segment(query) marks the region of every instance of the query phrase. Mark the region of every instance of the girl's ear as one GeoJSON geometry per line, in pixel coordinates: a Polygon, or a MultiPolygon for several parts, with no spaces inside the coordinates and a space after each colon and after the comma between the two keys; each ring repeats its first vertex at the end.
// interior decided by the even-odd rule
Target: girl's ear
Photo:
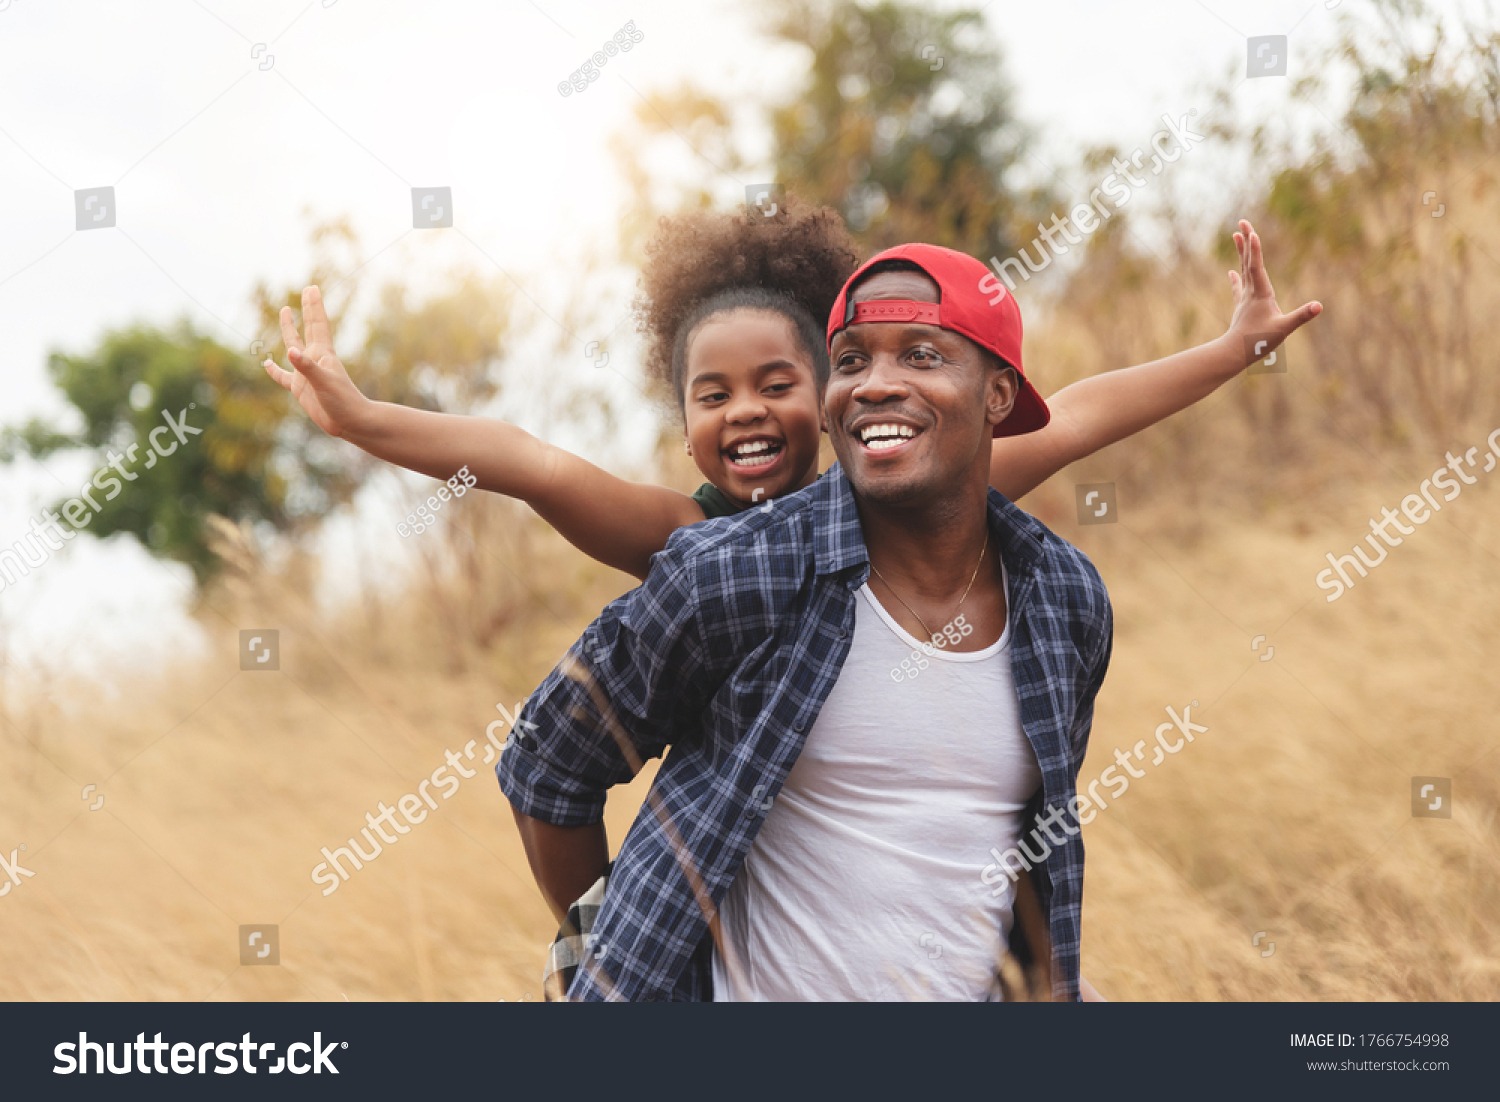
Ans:
{"type": "Polygon", "coordinates": [[[684,441],[686,454],[690,456],[692,455],[692,445],[690,440],[685,437],[684,441]]]}

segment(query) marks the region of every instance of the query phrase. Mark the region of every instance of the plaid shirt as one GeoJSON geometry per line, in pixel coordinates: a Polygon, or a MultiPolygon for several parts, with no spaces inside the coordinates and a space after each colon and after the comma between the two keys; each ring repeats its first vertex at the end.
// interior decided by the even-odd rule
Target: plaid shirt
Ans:
{"type": "MultiPolygon", "coordinates": [[[[561,827],[599,823],[608,787],[629,780],[644,759],[666,754],[645,805],[622,844],[593,928],[592,949],[568,991],[572,1000],[702,1000],[712,998],[710,920],[737,873],[850,651],[858,590],[868,577],[869,561],[850,483],[837,464],[812,486],[763,508],[679,529],[656,557],[643,585],[611,603],[528,701],[496,769],[503,792],[521,813],[561,827]]],[[[987,520],[1011,578],[1012,661],[1023,729],[1035,752],[1043,780],[1033,808],[1066,810],[1075,789],[1112,643],[1112,612],[1104,585],[1087,557],[991,489],[987,520]]],[[[1084,855],[1081,833],[1070,836],[1032,871],[1051,936],[1054,998],[1077,1001],[1084,855]]]]}

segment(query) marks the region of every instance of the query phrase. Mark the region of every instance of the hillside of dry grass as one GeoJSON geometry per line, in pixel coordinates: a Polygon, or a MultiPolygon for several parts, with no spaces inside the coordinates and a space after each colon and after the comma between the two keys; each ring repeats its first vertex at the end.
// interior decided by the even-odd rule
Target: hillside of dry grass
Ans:
{"type": "MultiPolygon", "coordinates": [[[[1473,485],[1333,604],[1313,583],[1328,551],[1345,552],[1366,529],[1366,517],[1413,489],[1410,478],[1382,474],[1345,499],[1326,493],[1252,517],[1203,504],[1189,526],[1171,501],[1122,498],[1119,524],[1079,527],[1066,474],[1025,503],[1097,562],[1117,608],[1116,646],[1082,777],[1091,779],[1190,700],[1207,733],[1140,779],[1086,828],[1085,973],[1114,999],[1492,999],[1500,996],[1500,855],[1494,814],[1500,789],[1499,679],[1491,657],[1500,646],[1500,497],[1493,480],[1473,485]],[[1410,777],[1452,777],[1453,818],[1413,818],[1410,777]]],[[[309,877],[323,846],[335,847],[466,745],[537,683],[583,626],[629,580],[591,564],[506,511],[508,530],[527,527],[526,542],[480,556],[476,584],[490,591],[510,577],[519,587],[486,647],[469,644],[440,610],[465,607],[463,574],[441,570],[380,609],[319,617],[295,591],[247,564],[202,612],[223,645],[211,661],[172,670],[107,708],[90,704],[86,684],[9,705],[0,788],[0,841],[36,873],[0,901],[0,933],[9,948],[0,999],[535,999],[551,923],[530,878],[508,806],[484,766],[435,812],[326,898],[309,877]],[[249,622],[282,625],[281,671],[240,672],[236,630],[249,622]],[[237,927],[261,922],[281,927],[281,967],[240,966],[237,927]],[[98,783],[107,800],[96,812],[78,798],[81,784],[98,783]]],[[[612,795],[607,822],[617,844],[642,799],[649,775],[612,795]]],[[[1164,447],[1172,425],[1153,430],[1164,447]]]]}

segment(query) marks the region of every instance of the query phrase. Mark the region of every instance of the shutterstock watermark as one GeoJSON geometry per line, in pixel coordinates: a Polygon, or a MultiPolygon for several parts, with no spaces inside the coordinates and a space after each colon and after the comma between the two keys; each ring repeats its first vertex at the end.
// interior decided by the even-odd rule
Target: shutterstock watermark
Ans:
{"type": "MultiPolygon", "coordinates": [[[[1131,778],[1140,779],[1147,775],[1145,770],[1135,768],[1130,761],[1146,762],[1143,752],[1149,743],[1140,739],[1128,753],[1115,747],[1113,754],[1116,762],[1087,785],[1077,786],[1088,795],[1075,794],[1068,802],[1066,811],[1048,804],[1046,816],[1038,819],[1028,841],[1038,849],[1034,854],[1027,839],[1021,839],[1002,854],[994,846],[989,851],[995,862],[982,868],[980,879],[986,885],[992,885],[992,896],[1005,892],[1004,875],[1014,884],[1023,871],[1029,871],[1049,856],[1053,845],[1061,846],[1097,817],[1097,810],[1104,810],[1128,790],[1131,778]],[[1065,836],[1060,838],[1051,831],[1052,825],[1061,827],[1065,836]],[[1107,797],[1098,792],[1101,784],[1112,791],[1107,797]],[[1079,826],[1072,826],[1063,818],[1065,814],[1079,826]]],[[[1200,704],[1194,699],[1179,715],[1170,705],[1165,708],[1170,720],[1156,727],[1151,766],[1159,766],[1170,756],[1180,752],[1200,734],[1208,732],[1208,726],[1192,722],[1191,711],[1200,704]],[[1168,739],[1175,730],[1181,737],[1168,739]]]]}
{"type": "Polygon", "coordinates": [[[977,285],[981,293],[991,295],[990,304],[995,305],[1003,299],[1005,292],[996,277],[1013,291],[1016,286],[1015,274],[1025,281],[1049,267],[1055,255],[1067,255],[1070,245],[1078,245],[1129,203],[1135,191],[1146,185],[1144,158],[1150,157],[1150,176],[1160,175],[1166,164],[1174,163],[1207,137],[1191,130],[1191,119],[1198,112],[1194,109],[1175,120],[1168,114],[1160,116],[1166,125],[1149,139],[1150,153],[1138,147],[1126,158],[1112,158],[1112,172],[1090,191],[1088,203],[1080,202],[1063,219],[1053,212],[1050,224],[1038,223],[1039,236],[1030,243],[1037,255],[1034,262],[1025,247],[1004,260],[994,257],[989,261],[995,275],[986,274],[977,285]]]}
{"type": "MultiPolygon", "coordinates": [[[[108,503],[123,493],[124,483],[136,481],[140,476],[134,470],[140,449],[139,443],[130,443],[121,455],[110,448],[105,463],[81,489],[78,496],[69,499],[61,507],[62,517],[73,530],[63,529],[57,513],[49,509],[29,521],[31,532],[8,547],[0,547],[0,591],[46,564],[52,554],[77,536],[77,531],[87,527],[103,507],[92,494],[97,489],[108,503]]],[[[192,437],[205,431],[187,424],[188,409],[197,408],[195,403],[180,411],[176,421],[169,411],[162,411],[163,425],[153,429],[146,435],[149,442],[143,469],[152,469],[160,459],[172,455],[192,437]]]]}
{"type": "MultiPolygon", "coordinates": [[[[473,761],[478,740],[469,740],[460,754],[449,749],[444,750],[445,763],[418,784],[416,793],[407,793],[396,799],[394,808],[378,801],[379,813],[365,812],[366,826],[348,840],[348,847],[340,846],[331,851],[325,845],[320,852],[324,859],[311,870],[310,876],[314,883],[326,886],[321,894],[326,897],[334,893],[352,875],[340,861],[346,861],[356,872],[382,854],[384,845],[394,845],[440,806],[429,789],[436,786],[445,802],[459,791],[462,779],[474,778],[479,772],[465,767],[464,760],[473,761]],[[369,844],[369,853],[358,843],[359,836],[369,844]],[[406,825],[397,819],[397,811],[406,825]],[[386,826],[395,834],[387,833],[386,826]]],[[[497,729],[510,724],[512,737],[524,739],[524,734],[517,735],[518,716],[523,705],[517,704],[514,714],[496,704],[504,719],[491,722],[486,729],[486,743],[481,764],[489,765],[506,744],[497,737],[497,729]]],[[[519,727],[526,728],[530,721],[519,721],[519,727]]]]}
{"type": "Polygon", "coordinates": [[[9,862],[0,852],[0,898],[8,895],[14,887],[22,884],[22,877],[31,878],[35,876],[35,872],[24,867],[19,860],[19,853],[27,848],[23,844],[11,850],[9,862]]]}
{"type": "MultiPolygon", "coordinates": [[[[1379,556],[1372,559],[1365,555],[1363,543],[1355,543],[1352,554],[1336,556],[1330,552],[1325,556],[1330,565],[1317,574],[1315,581],[1319,588],[1331,592],[1325,601],[1332,603],[1354,586],[1354,580],[1344,567],[1352,567],[1361,579],[1367,578],[1370,570],[1384,562],[1390,549],[1403,544],[1402,536],[1410,536],[1442,506],[1432,492],[1434,487],[1444,490],[1441,501],[1450,502],[1457,498],[1465,485],[1473,485],[1479,480],[1465,472],[1465,467],[1473,470],[1480,447],[1469,448],[1461,458],[1445,451],[1447,463],[1418,485],[1419,493],[1406,494],[1400,501],[1400,512],[1381,506],[1382,521],[1369,519],[1371,534],[1363,538],[1379,556]],[[1404,514],[1413,526],[1404,525],[1400,518],[1404,514]],[[1393,536],[1387,529],[1393,526],[1399,534],[1393,536]],[[1450,471],[1457,476],[1458,482],[1447,475],[1450,471]]],[[[1500,454],[1500,428],[1489,434],[1482,473],[1493,471],[1500,454]]]]}

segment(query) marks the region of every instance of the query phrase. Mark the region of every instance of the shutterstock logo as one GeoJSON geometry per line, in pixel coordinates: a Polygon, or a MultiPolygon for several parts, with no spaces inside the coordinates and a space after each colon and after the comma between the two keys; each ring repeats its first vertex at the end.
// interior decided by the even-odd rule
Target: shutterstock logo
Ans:
{"type": "MultiPolygon", "coordinates": [[[[480,741],[471,738],[460,753],[444,748],[445,762],[409,792],[396,799],[394,808],[378,801],[379,814],[365,812],[366,826],[348,838],[348,846],[322,847],[320,853],[324,859],[312,868],[310,876],[314,883],[326,886],[321,894],[326,897],[334,893],[355,871],[359,871],[427,819],[441,805],[431,789],[436,788],[445,802],[460,790],[461,780],[479,776],[479,771],[466,767],[465,761],[473,762],[480,741]],[[361,837],[368,846],[368,850],[359,842],[361,837]]],[[[497,730],[509,724],[511,737],[528,750],[535,747],[527,731],[534,729],[533,721],[520,718],[522,704],[518,703],[513,714],[497,703],[496,708],[506,718],[491,722],[485,730],[486,740],[479,764],[488,766],[507,745],[498,737],[497,730]]]]}
{"type": "Polygon", "coordinates": [[[412,192],[413,216],[413,227],[417,229],[444,228],[453,226],[453,209],[451,187],[435,187],[421,188],[413,187],[412,192]]]}
{"type": "Polygon", "coordinates": [[[1413,817],[1452,818],[1452,779],[1444,777],[1412,777],[1411,782],[1411,799],[1412,813],[1413,817]]]}
{"type": "Polygon", "coordinates": [[[1286,35],[1250,36],[1247,41],[1247,79],[1287,75],[1288,39],[1286,35]]]}
{"type": "Polygon", "coordinates": [[[746,185],[745,209],[748,219],[755,224],[786,221],[785,194],[783,186],[772,183],[746,185]]]}
{"type": "Polygon", "coordinates": [[[239,927],[240,936],[239,949],[241,966],[272,966],[279,965],[279,925],[243,925],[239,927]]]}
{"type": "Polygon", "coordinates": [[[25,849],[24,843],[11,851],[9,862],[0,852],[0,897],[8,895],[14,886],[22,884],[22,877],[33,878],[36,874],[22,865],[18,855],[25,849]]]}
{"type": "Polygon", "coordinates": [[[1079,525],[1092,525],[1116,523],[1118,519],[1118,508],[1116,502],[1116,490],[1114,483],[1080,484],[1075,487],[1079,525]]]}
{"type": "Polygon", "coordinates": [[[245,671],[279,671],[279,631],[272,629],[245,629],[240,631],[240,670],[245,671]]]}
{"type": "Polygon", "coordinates": [[[116,225],[114,187],[108,186],[75,191],[75,227],[78,231],[102,228],[111,228],[116,225]]]}
{"type": "Polygon", "coordinates": [[[1445,452],[1446,466],[1441,466],[1399,501],[1399,511],[1381,506],[1381,521],[1369,519],[1370,532],[1345,555],[1324,554],[1329,566],[1315,576],[1317,588],[1331,592],[1326,602],[1334,602],[1355,585],[1355,574],[1361,579],[1368,578],[1371,571],[1385,561],[1390,549],[1399,546],[1447,503],[1455,500],[1465,487],[1479,482],[1475,474],[1492,472],[1500,459],[1500,427],[1489,434],[1484,446],[1472,446],[1457,457],[1451,450],[1445,452]]]}
{"type": "Polygon", "coordinates": [[[77,1042],[61,1042],[54,1047],[54,1075],[90,1074],[91,1063],[95,1074],[125,1075],[137,1071],[141,1074],[208,1074],[210,1057],[216,1058],[213,1074],[230,1075],[242,1070],[251,1075],[263,1070],[272,1075],[288,1071],[294,1074],[340,1074],[330,1055],[337,1049],[348,1049],[348,1041],[323,1044],[321,1032],[314,1032],[312,1043],[298,1041],[286,1046],[285,1054],[270,1062],[278,1046],[276,1042],[256,1042],[249,1031],[238,1041],[192,1043],[163,1041],[161,1032],[155,1033],[153,1041],[146,1041],[144,1032],[137,1034],[135,1040],[120,1042],[121,1060],[116,1064],[116,1042],[89,1041],[87,1032],[79,1032],[77,1042]]]}

